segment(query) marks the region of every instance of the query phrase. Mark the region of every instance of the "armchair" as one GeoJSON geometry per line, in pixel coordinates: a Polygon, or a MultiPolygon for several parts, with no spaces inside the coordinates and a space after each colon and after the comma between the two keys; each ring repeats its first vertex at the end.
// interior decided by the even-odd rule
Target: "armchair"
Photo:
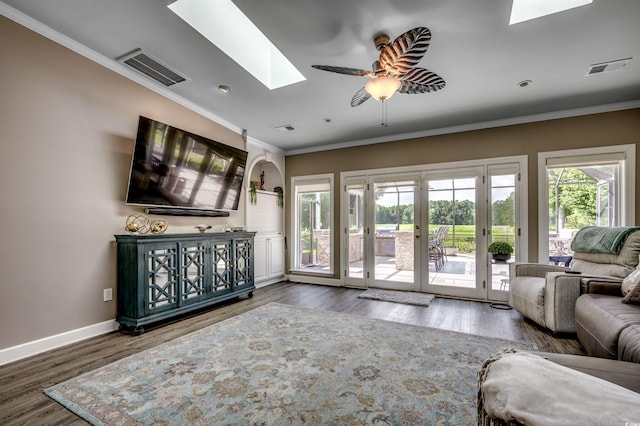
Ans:
{"type": "Polygon", "coordinates": [[[568,267],[527,263],[511,263],[510,268],[510,287],[509,300],[511,306],[526,317],[540,325],[549,329],[555,333],[567,332],[575,333],[575,311],[573,307],[577,298],[580,294],[581,275],[566,273],[568,267]]]}
{"type": "Polygon", "coordinates": [[[581,280],[586,277],[623,278],[633,271],[638,264],[640,252],[640,228],[614,228],[588,227],[578,231],[571,245],[574,252],[569,268],[560,266],[526,263],[510,263],[510,305],[524,316],[555,333],[576,333],[575,308],[576,301],[581,293],[581,280]]]}

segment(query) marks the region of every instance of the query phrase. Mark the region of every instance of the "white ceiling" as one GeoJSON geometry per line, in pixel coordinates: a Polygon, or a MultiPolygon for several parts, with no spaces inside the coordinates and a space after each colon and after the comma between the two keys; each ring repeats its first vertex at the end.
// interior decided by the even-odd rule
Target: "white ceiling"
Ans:
{"type": "Polygon", "coordinates": [[[0,7],[4,14],[126,75],[134,74],[114,59],[138,47],[189,78],[167,89],[144,76],[133,78],[238,131],[244,128],[251,139],[277,147],[287,154],[389,140],[640,106],[640,0],[596,0],[590,5],[511,26],[508,24],[512,0],[268,0],[235,0],[236,4],[306,77],[306,81],[270,91],[210,43],[166,7],[174,0],[4,0],[0,7]],[[312,64],[369,69],[378,56],[372,40],[377,33],[385,32],[392,38],[417,26],[427,26],[432,32],[431,45],[419,66],[434,71],[445,79],[446,87],[438,92],[417,95],[397,94],[388,101],[388,127],[381,127],[382,104],[372,99],[355,108],[350,106],[351,97],[368,79],[311,69],[312,64]],[[624,70],[585,77],[589,65],[633,56],[624,70]],[[228,85],[232,91],[225,96],[216,90],[219,85],[228,85]],[[295,130],[284,133],[275,127],[290,124],[295,130]],[[524,88],[517,86],[524,79],[534,83],[524,88]]]}

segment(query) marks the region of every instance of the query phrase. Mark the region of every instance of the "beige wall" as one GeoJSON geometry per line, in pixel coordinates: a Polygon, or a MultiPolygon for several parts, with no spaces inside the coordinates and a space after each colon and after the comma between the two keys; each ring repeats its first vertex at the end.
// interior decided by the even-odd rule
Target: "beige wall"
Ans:
{"type": "MultiPolygon", "coordinates": [[[[538,152],[627,144],[636,144],[640,139],[640,108],[622,111],[473,131],[329,151],[291,156],[286,156],[286,180],[289,199],[291,177],[327,173],[334,173],[336,185],[340,182],[340,172],[418,165],[518,155],[528,155],[529,224],[528,222],[530,260],[535,261],[537,257],[538,208],[537,161],[538,152]]],[[[339,235],[334,232],[334,263],[339,261],[339,235]]],[[[339,195],[337,190],[334,197],[335,219],[339,218],[339,195]]],[[[290,233],[291,221],[290,210],[286,213],[286,231],[290,233]]],[[[637,204],[640,198],[636,195],[636,224],[640,223],[640,209],[637,204]]],[[[640,191],[640,173],[636,173],[636,194],[640,191]]],[[[636,150],[636,155],[640,157],[640,151],[636,150]]],[[[636,157],[636,165],[640,163],[636,157]]],[[[292,205],[288,199],[287,205],[292,205]]]]}
{"type": "MultiPolygon", "coordinates": [[[[127,215],[143,212],[141,208],[127,207],[124,202],[131,156],[139,115],[144,115],[240,148],[245,148],[241,136],[5,18],[0,16],[0,51],[2,75],[0,79],[0,176],[2,199],[0,206],[0,263],[0,349],[106,321],[115,319],[115,301],[103,302],[103,288],[116,288],[116,252],[113,234],[123,233],[127,215]]],[[[244,201],[237,212],[233,212],[229,218],[187,218],[166,216],[170,232],[194,232],[193,225],[202,222],[216,226],[244,224],[244,201]]]]}

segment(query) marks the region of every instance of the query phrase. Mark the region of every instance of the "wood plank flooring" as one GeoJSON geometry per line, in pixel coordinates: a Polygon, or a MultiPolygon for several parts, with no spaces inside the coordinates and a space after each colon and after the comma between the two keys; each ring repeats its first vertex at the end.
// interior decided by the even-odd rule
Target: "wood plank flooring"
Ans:
{"type": "Polygon", "coordinates": [[[356,298],[363,290],[283,282],[257,289],[252,299],[242,299],[235,303],[230,303],[147,330],[140,336],[132,336],[116,332],[89,339],[0,367],[0,425],[81,425],[88,424],[42,393],[45,388],[143,350],[271,302],[329,311],[339,312],[421,326],[432,327],[485,336],[535,343],[541,351],[572,354],[585,354],[574,336],[555,336],[532,323],[513,310],[494,309],[486,303],[440,298],[436,298],[428,308],[356,298]]]}

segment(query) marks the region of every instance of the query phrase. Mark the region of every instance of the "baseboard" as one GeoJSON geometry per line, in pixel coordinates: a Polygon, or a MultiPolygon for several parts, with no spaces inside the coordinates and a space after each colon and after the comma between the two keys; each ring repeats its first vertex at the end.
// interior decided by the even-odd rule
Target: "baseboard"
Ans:
{"type": "Polygon", "coordinates": [[[288,280],[295,283],[316,284],[322,285],[333,286],[338,287],[343,286],[343,282],[339,279],[330,278],[326,278],[315,276],[302,275],[288,274],[288,280]]]}
{"type": "Polygon", "coordinates": [[[114,319],[58,334],[4,349],[0,350],[0,366],[12,362],[76,342],[92,337],[108,333],[118,329],[118,324],[114,319]]]}
{"type": "Polygon", "coordinates": [[[258,282],[255,285],[256,288],[260,288],[265,287],[269,285],[275,284],[280,282],[287,281],[287,277],[285,276],[280,276],[282,277],[268,279],[258,282]]]}

